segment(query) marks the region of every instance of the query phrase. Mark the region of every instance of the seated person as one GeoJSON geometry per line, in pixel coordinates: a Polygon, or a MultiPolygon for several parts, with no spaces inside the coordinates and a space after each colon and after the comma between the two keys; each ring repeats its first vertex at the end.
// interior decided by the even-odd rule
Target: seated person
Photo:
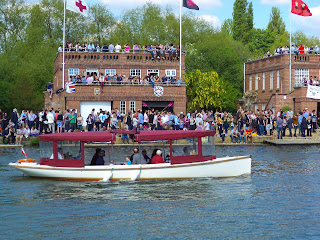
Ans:
{"type": "Polygon", "coordinates": [[[21,145],[22,143],[24,133],[23,131],[23,127],[21,126],[17,129],[16,136],[16,145],[21,145]]]}
{"type": "Polygon", "coordinates": [[[143,156],[147,163],[147,164],[151,164],[151,160],[149,156],[148,157],[146,149],[143,149],[141,153],[142,153],[142,157],[143,156]]]}
{"type": "Polygon", "coordinates": [[[235,143],[237,143],[238,139],[238,133],[237,129],[231,129],[230,135],[231,141],[231,143],[233,143],[233,139],[235,139],[235,143]]]}
{"type": "MultiPolygon", "coordinates": [[[[64,159],[63,149],[62,148],[58,148],[58,159],[64,159]]],[[[50,159],[54,159],[54,154],[52,154],[50,158],[50,159]]]]}
{"type": "Polygon", "coordinates": [[[164,161],[161,155],[162,153],[162,151],[161,150],[157,150],[156,153],[156,155],[152,157],[151,163],[153,164],[157,164],[164,163],[164,161]]]}
{"type": "MultiPolygon", "coordinates": [[[[105,151],[103,150],[101,150],[98,155],[96,162],[95,166],[96,165],[104,165],[105,163],[104,158],[103,158],[105,155],[105,151]]],[[[111,161],[110,162],[111,164],[111,161]]]]}
{"type": "Polygon", "coordinates": [[[185,156],[190,155],[188,147],[184,147],[183,150],[183,155],[185,156]]]}
{"type": "Polygon", "coordinates": [[[125,161],[124,165],[132,165],[132,163],[130,159],[130,156],[128,156],[124,159],[126,159],[126,163],[125,161]]]}
{"type": "Polygon", "coordinates": [[[39,131],[35,128],[33,127],[32,126],[31,130],[30,134],[31,132],[30,136],[34,136],[35,137],[39,135],[39,131]]]}
{"type": "Polygon", "coordinates": [[[47,92],[49,93],[49,97],[52,98],[53,92],[53,85],[50,81],[46,87],[47,92]]]}
{"type": "Polygon", "coordinates": [[[246,141],[244,142],[248,143],[248,137],[249,139],[250,137],[253,144],[253,140],[252,129],[250,127],[248,127],[245,132],[246,136],[246,141]]]}
{"type": "Polygon", "coordinates": [[[190,151],[190,155],[197,155],[197,153],[195,149],[193,149],[190,151]]]}
{"type": "Polygon", "coordinates": [[[92,158],[90,165],[96,165],[96,161],[98,157],[101,150],[101,148],[97,148],[95,153],[92,158]]]}
{"type": "Polygon", "coordinates": [[[134,154],[132,156],[132,164],[147,164],[147,162],[143,156],[139,153],[139,149],[135,148],[134,150],[134,154]]]}
{"type": "Polygon", "coordinates": [[[242,127],[239,132],[238,134],[240,141],[241,144],[242,140],[244,144],[246,141],[245,137],[246,138],[244,127],[242,127]]]}

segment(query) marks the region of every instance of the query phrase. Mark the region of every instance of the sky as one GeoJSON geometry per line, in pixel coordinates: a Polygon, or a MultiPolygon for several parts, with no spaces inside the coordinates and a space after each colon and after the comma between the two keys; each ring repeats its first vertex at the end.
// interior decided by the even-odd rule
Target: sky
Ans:
{"type": "MultiPolygon", "coordinates": [[[[254,27],[264,29],[266,28],[270,18],[271,9],[274,5],[279,8],[283,19],[286,25],[286,29],[290,32],[290,16],[292,21],[292,32],[301,31],[310,36],[320,37],[320,0],[304,0],[313,14],[311,17],[303,17],[296,15],[290,13],[291,4],[291,0],[252,0],[254,11],[254,27]]],[[[234,0],[192,0],[198,5],[200,9],[199,11],[183,8],[182,11],[183,14],[189,11],[211,23],[213,27],[220,27],[224,20],[232,17],[234,0]]],[[[118,16],[122,13],[124,9],[132,9],[143,5],[148,1],[144,0],[89,0],[85,1],[90,5],[96,3],[105,4],[109,10],[118,16]]],[[[180,0],[151,0],[154,4],[162,5],[164,9],[167,6],[171,7],[176,15],[179,16],[179,6],[180,0]]]]}

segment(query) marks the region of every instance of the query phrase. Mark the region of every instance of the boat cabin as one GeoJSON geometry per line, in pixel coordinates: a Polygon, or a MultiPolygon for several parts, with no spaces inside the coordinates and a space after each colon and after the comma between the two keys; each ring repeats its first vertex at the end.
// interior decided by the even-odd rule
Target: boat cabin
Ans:
{"type": "MultiPolygon", "coordinates": [[[[129,131],[125,130],[113,130],[115,131],[83,132],[61,133],[42,135],[39,136],[40,146],[40,164],[56,167],[85,167],[85,160],[84,143],[100,143],[109,144],[106,146],[113,146],[116,140],[116,134],[125,134],[134,135],[134,139],[139,145],[134,146],[140,148],[140,145],[147,144],[154,146],[161,143],[161,146],[167,148],[168,154],[164,153],[163,159],[167,154],[172,165],[177,164],[200,162],[215,159],[216,157],[215,153],[214,140],[215,131],[190,131],[170,130],[148,131],[139,131],[133,130],[129,131]]],[[[108,154],[112,154],[110,150],[108,154]]]]}

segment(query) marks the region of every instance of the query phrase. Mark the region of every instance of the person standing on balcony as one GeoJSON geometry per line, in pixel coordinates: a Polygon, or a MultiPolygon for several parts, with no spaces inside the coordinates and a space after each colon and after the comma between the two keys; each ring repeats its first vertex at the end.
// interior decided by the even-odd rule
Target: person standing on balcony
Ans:
{"type": "Polygon", "coordinates": [[[120,53],[121,51],[121,44],[120,46],[118,42],[115,47],[115,51],[116,53],[120,53]]]}
{"type": "Polygon", "coordinates": [[[108,48],[106,44],[104,42],[104,44],[102,48],[102,52],[107,52],[108,50],[108,48]]]}
{"type": "Polygon", "coordinates": [[[302,43],[298,49],[300,54],[304,54],[305,53],[304,49],[305,51],[304,45],[303,47],[302,43]]]}
{"type": "Polygon", "coordinates": [[[139,48],[137,43],[136,42],[134,46],[133,44],[133,52],[135,53],[139,52],[139,48]]]}
{"type": "Polygon", "coordinates": [[[115,48],[113,44],[111,42],[110,45],[108,47],[109,52],[112,53],[114,52],[115,48]]]}

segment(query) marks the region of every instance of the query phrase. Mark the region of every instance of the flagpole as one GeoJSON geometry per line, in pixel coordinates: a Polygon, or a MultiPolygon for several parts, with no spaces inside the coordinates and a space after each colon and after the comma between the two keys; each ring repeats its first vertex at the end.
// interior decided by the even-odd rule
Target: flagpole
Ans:
{"type": "Polygon", "coordinates": [[[182,78],[182,72],[181,74],[182,68],[182,0],[180,0],[180,49],[179,64],[179,80],[183,79],[182,78]]]}
{"type": "Polygon", "coordinates": [[[62,87],[64,90],[65,86],[65,28],[66,22],[65,24],[66,20],[66,0],[64,0],[64,12],[63,29],[63,54],[62,71],[62,87]]]}
{"type": "Polygon", "coordinates": [[[292,71],[291,72],[292,66],[292,37],[291,24],[292,26],[291,21],[292,23],[291,19],[291,15],[289,12],[290,24],[290,49],[289,47],[290,52],[289,57],[290,58],[289,63],[289,92],[291,92],[292,86],[292,75],[291,77],[292,71]]]}

